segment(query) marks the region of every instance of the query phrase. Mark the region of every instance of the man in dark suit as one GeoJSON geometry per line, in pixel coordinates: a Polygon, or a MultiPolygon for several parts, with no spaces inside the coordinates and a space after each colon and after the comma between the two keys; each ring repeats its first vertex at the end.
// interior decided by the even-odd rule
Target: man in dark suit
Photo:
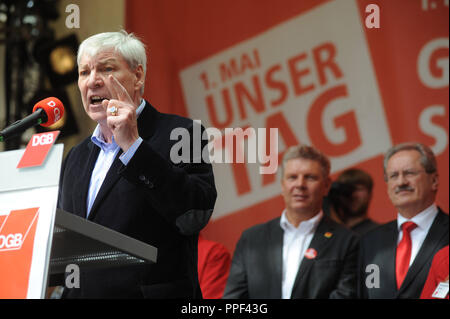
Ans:
{"type": "Polygon", "coordinates": [[[438,175],[436,161],[434,154],[427,146],[417,143],[405,143],[392,147],[386,154],[384,160],[384,171],[388,194],[391,201],[398,211],[397,219],[379,227],[365,235],[361,240],[361,246],[359,260],[359,297],[364,298],[419,298],[427,277],[433,257],[438,250],[449,244],[449,217],[438,208],[435,203],[436,194],[438,189],[438,175]]]}
{"type": "Polygon", "coordinates": [[[142,98],[145,75],[146,57],[144,44],[131,34],[122,31],[97,34],[87,39],[80,45],[78,56],[79,78],[78,83],[85,111],[97,124],[94,134],[69,151],[61,172],[59,202],[60,208],[154,246],[158,249],[157,263],[153,265],[142,265],[89,271],[81,269],[80,288],[65,289],[64,297],[99,298],[202,298],[197,276],[197,240],[199,231],[207,224],[214,206],[216,195],[212,166],[201,159],[201,154],[182,154],[183,161],[174,160],[171,151],[175,143],[186,142],[184,150],[192,150],[192,140],[182,141],[172,140],[171,132],[175,129],[183,129],[192,134],[194,124],[192,120],[173,115],[160,113],[142,98]]]}
{"type": "Polygon", "coordinates": [[[263,224],[252,227],[243,233],[237,244],[233,258],[230,273],[223,298],[271,298],[275,299],[300,298],[354,298],[356,294],[356,272],[358,240],[355,235],[323,214],[321,209],[323,197],[327,194],[331,183],[329,175],[330,169],[329,160],[321,153],[310,146],[295,146],[286,151],[282,164],[282,193],[287,207],[280,217],[263,224]]]}

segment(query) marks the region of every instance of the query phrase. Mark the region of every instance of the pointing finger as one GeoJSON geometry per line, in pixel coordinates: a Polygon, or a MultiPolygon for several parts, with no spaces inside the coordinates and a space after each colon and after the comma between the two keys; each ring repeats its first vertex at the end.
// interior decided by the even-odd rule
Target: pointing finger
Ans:
{"type": "Polygon", "coordinates": [[[107,83],[109,84],[108,87],[113,98],[123,102],[125,102],[133,104],[133,101],[125,88],[113,75],[109,75],[107,83]]]}

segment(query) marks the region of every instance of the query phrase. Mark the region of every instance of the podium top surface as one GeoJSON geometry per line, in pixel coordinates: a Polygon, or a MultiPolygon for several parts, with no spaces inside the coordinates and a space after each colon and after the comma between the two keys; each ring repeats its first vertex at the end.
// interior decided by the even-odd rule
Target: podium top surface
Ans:
{"type": "Polygon", "coordinates": [[[50,275],[63,274],[67,265],[71,264],[75,264],[84,269],[95,268],[125,266],[146,263],[156,263],[157,259],[157,248],[110,229],[59,209],[57,209],[55,220],[55,225],[50,264],[50,275]]]}

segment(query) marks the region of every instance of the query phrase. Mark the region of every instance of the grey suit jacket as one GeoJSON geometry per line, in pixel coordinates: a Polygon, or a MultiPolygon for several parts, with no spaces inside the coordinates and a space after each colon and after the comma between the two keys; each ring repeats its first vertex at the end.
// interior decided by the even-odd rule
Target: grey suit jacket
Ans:
{"type": "MultiPolygon", "coordinates": [[[[322,299],[331,298],[356,298],[356,271],[358,247],[358,239],[352,232],[333,221],[328,217],[324,216],[318,226],[309,247],[317,250],[317,256],[313,259],[303,259],[297,274],[292,292],[291,298],[318,298],[322,299]]],[[[282,287],[282,265],[283,231],[280,225],[280,217],[263,224],[254,226],[244,231],[236,247],[226,288],[224,294],[224,298],[280,299],[282,287]]]]}
{"type": "Polygon", "coordinates": [[[433,257],[437,251],[449,244],[449,216],[440,210],[439,211],[413,263],[409,269],[400,289],[397,289],[395,273],[395,260],[398,234],[397,219],[379,227],[363,236],[361,240],[359,258],[358,295],[360,298],[379,299],[414,299],[419,298],[427,277],[433,257]],[[366,270],[368,265],[376,265],[379,271],[379,287],[375,286],[375,277],[377,270],[373,270],[372,266],[366,270]]]}

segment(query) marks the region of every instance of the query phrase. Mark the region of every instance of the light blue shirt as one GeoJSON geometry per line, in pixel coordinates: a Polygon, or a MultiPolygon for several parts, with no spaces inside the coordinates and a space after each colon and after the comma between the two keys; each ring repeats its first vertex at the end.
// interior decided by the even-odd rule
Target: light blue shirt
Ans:
{"type": "MultiPolygon", "coordinates": [[[[87,200],[87,217],[89,216],[92,206],[104,180],[120,148],[115,141],[113,135],[111,144],[104,141],[99,125],[97,125],[91,137],[91,141],[100,148],[100,151],[91,176],[87,200]]],[[[130,148],[119,157],[123,164],[127,165],[135,153],[137,149],[143,141],[141,137],[139,137],[130,148]]],[[[145,100],[143,100],[136,111],[136,115],[138,118],[145,106],[145,100]]]]}

